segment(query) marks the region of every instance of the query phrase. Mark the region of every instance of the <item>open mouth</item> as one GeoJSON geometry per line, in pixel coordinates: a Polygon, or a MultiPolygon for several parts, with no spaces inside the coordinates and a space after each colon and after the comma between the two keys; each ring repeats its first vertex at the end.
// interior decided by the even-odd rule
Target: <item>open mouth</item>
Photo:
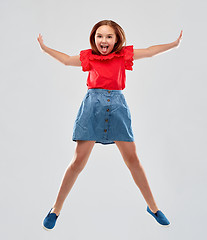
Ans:
{"type": "Polygon", "coordinates": [[[109,46],[100,45],[102,46],[100,47],[104,50],[108,49],[109,46]]]}

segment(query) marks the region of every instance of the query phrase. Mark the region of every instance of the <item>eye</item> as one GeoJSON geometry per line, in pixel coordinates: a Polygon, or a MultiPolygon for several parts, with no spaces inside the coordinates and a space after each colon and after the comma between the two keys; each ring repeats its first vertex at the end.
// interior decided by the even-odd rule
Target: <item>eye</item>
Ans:
{"type": "Polygon", "coordinates": [[[108,36],[108,38],[112,38],[112,36],[108,36]]]}

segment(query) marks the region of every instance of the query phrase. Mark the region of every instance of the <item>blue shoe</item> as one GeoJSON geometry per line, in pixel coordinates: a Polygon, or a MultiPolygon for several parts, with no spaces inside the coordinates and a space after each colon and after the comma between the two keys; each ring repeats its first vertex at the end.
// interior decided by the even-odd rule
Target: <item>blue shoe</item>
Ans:
{"type": "Polygon", "coordinates": [[[155,213],[152,212],[148,206],[147,207],[147,212],[153,216],[158,223],[164,226],[169,226],[170,224],[170,223],[166,217],[162,212],[162,211],[159,210],[155,213]]]}
{"type": "Polygon", "coordinates": [[[54,213],[49,213],[51,212],[53,208],[52,207],[48,214],[43,221],[42,225],[44,229],[49,231],[53,229],[55,227],[56,221],[59,215],[58,216],[54,213]]]}

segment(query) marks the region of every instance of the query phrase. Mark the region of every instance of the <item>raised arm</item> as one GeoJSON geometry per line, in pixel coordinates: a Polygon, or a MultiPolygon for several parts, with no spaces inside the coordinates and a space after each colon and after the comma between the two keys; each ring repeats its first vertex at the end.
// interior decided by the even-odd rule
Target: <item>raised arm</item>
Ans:
{"type": "Polygon", "coordinates": [[[172,43],[159,45],[150,46],[150,47],[143,49],[134,49],[134,60],[140,59],[142,58],[151,57],[160,53],[168,50],[174,47],[175,47],[175,43],[173,41],[172,43]]]}
{"type": "Polygon", "coordinates": [[[143,49],[134,49],[134,60],[147,57],[151,57],[160,53],[166,51],[170,49],[178,46],[182,37],[182,32],[184,31],[181,31],[180,35],[177,40],[171,43],[159,45],[150,46],[150,47],[143,49]]]}
{"type": "Polygon", "coordinates": [[[134,49],[134,54],[133,59],[135,60],[148,57],[151,57],[151,52],[150,54],[149,48],[144,48],[146,49],[134,49]]]}
{"type": "Polygon", "coordinates": [[[39,41],[40,46],[44,52],[48,53],[50,55],[65,65],[76,66],[81,66],[80,56],[78,55],[74,56],[70,56],[64,53],[57,51],[46,46],[43,42],[43,40],[41,34],[38,35],[40,36],[36,39],[39,41]]]}

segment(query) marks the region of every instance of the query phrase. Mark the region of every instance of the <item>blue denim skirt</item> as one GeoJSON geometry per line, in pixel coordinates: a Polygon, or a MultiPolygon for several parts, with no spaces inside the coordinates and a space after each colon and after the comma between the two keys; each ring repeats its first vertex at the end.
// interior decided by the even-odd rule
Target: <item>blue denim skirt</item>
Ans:
{"type": "Polygon", "coordinates": [[[134,137],[131,122],[131,114],[123,93],[122,90],[110,90],[97,88],[87,89],[87,92],[82,101],[76,117],[73,129],[72,141],[80,140],[84,140],[95,141],[95,143],[108,144],[114,144],[114,141],[121,141],[134,142],[134,137]]]}

